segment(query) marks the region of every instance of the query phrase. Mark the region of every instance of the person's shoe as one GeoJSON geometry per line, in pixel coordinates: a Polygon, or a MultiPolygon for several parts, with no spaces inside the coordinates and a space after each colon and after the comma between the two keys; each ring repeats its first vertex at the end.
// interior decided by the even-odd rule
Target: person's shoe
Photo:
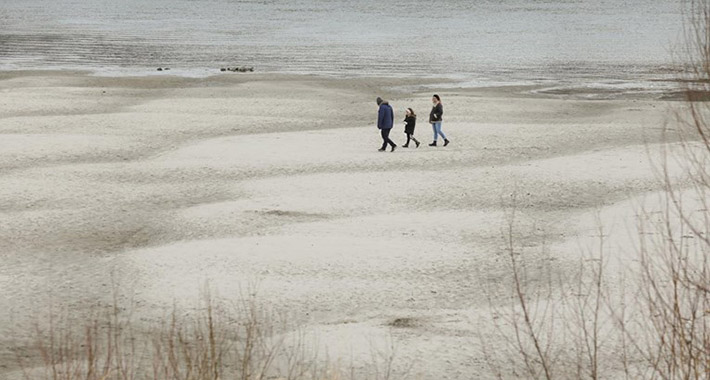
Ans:
{"type": "Polygon", "coordinates": [[[415,141],[416,147],[417,149],[420,145],[420,142],[419,141],[415,141]]]}
{"type": "Polygon", "coordinates": [[[402,145],[403,148],[407,148],[410,146],[407,144],[402,145]]]}
{"type": "Polygon", "coordinates": [[[428,145],[434,147],[437,146],[437,143],[438,142],[434,141],[430,144],[428,145]]]}
{"type": "Polygon", "coordinates": [[[386,150],[384,148],[380,148],[379,150],[378,148],[378,152],[383,152],[386,150]]]}
{"type": "Polygon", "coordinates": [[[451,142],[447,139],[444,140],[444,145],[442,146],[446,146],[451,142]]]}
{"type": "Polygon", "coordinates": [[[391,147],[391,152],[394,152],[396,147],[398,146],[394,145],[391,147]]]}

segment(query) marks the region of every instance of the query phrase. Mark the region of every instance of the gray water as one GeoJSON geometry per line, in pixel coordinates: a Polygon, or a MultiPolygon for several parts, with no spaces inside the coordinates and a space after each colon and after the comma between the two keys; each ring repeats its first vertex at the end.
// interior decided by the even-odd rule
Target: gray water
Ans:
{"type": "Polygon", "coordinates": [[[674,59],[671,53],[681,34],[681,0],[327,0],[0,0],[0,70],[50,68],[91,70],[101,74],[129,74],[154,73],[157,67],[170,67],[175,74],[195,76],[215,74],[223,66],[250,65],[262,72],[285,72],[345,76],[363,75],[396,76],[451,77],[471,86],[506,83],[587,83],[596,86],[624,89],[652,88],[665,85],[655,80],[672,76],[674,59]]]}

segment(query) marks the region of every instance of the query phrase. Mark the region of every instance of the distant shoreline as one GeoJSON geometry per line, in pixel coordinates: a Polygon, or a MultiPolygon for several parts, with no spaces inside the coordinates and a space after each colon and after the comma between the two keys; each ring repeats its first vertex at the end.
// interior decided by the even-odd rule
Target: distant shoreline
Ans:
{"type": "Polygon", "coordinates": [[[120,72],[101,72],[90,69],[50,68],[46,69],[20,69],[0,70],[0,79],[28,76],[48,75],[53,76],[80,76],[90,78],[105,78],[112,81],[119,80],[127,80],[133,83],[137,80],[144,80],[186,84],[206,82],[216,83],[221,82],[228,83],[258,80],[302,79],[344,81],[375,81],[397,93],[436,90],[463,90],[516,89],[527,96],[597,100],[628,99],[659,100],[682,100],[682,79],[678,77],[661,77],[669,74],[659,72],[659,77],[636,81],[632,80],[589,78],[576,80],[563,78],[557,79],[535,79],[503,81],[490,80],[470,81],[456,74],[424,77],[394,75],[364,75],[354,76],[318,73],[258,72],[238,73],[204,70],[205,75],[191,75],[183,69],[171,69],[167,71],[127,70],[120,72]]]}

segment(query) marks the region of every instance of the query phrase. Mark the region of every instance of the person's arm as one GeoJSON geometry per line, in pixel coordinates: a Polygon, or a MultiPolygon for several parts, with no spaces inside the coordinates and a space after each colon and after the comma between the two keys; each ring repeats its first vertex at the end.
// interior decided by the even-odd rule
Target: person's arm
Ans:
{"type": "Polygon", "coordinates": [[[385,111],[381,105],[378,112],[378,120],[377,125],[378,129],[381,129],[383,124],[385,115],[385,111]]]}

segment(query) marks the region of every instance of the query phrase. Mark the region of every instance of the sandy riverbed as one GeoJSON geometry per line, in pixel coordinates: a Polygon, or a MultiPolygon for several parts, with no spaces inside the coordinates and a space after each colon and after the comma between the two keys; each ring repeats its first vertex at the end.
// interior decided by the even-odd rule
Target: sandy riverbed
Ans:
{"type": "MultiPolygon", "coordinates": [[[[334,79],[264,75],[230,75],[199,79],[164,77],[130,78],[96,78],[79,73],[23,72],[0,74],[0,348],[0,373],[15,370],[11,346],[22,343],[29,325],[49,302],[81,310],[111,299],[111,278],[130,288],[142,314],[171,304],[175,301],[193,304],[206,280],[222,297],[236,296],[248,283],[259,282],[259,298],[276,309],[287,310],[299,324],[318,332],[320,344],[333,356],[369,360],[370,343],[394,340],[402,362],[413,363],[412,371],[425,379],[466,379],[486,377],[487,368],[481,357],[478,321],[488,313],[483,287],[504,269],[502,232],[506,219],[503,203],[517,193],[521,237],[539,245],[539,239],[527,235],[533,224],[546,235],[560,271],[576,262],[575,243],[589,236],[591,215],[600,210],[617,210],[626,199],[658,190],[646,148],[659,144],[669,105],[650,99],[590,100],[534,95],[531,88],[516,87],[470,90],[425,88],[414,80],[334,79]],[[444,130],[453,142],[449,147],[399,149],[393,153],[377,153],[380,140],[374,124],[377,95],[390,99],[400,120],[405,107],[412,107],[422,116],[416,134],[423,143],[431,142],[430,127],[425,121],[433,91],[441,94],[446,108],[444,130]],[[415,322],[409,327],[392,329],[389,324],[400,317],[415,322]]],[[[625,224],[625,208],[602,215],[616,215],[609,223],[625,224]]],[[[403,128],[399,123],[392,134],[396,143],[403,143],[403,128]]]]}

